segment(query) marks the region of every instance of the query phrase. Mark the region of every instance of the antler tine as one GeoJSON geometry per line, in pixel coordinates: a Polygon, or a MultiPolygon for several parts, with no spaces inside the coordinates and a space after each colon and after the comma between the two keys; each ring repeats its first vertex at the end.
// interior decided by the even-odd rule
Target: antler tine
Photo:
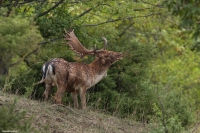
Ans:
{"type": "Polygon", "coordinates": [[[74,33],[74,29],[70,28],[67,32],[65,29],[65,40],[67,40],[67,43],[74,52],[79,54],[81,57],[81,58],[88,54],[94,54],[94,51],[93,50],[89,50],[84,47],[78,39],[74,33]]]}
{"type": "Polygon", "coordinates": [[[66,41],[67,35],[69,36],[69,31],[66,31],[66,29],[64,29],[65,33],[63,36],[66,37],[65,39],[66,41]]]}
{"type": "Polygon", "coordinates": [[[105,41],[103,42],[105,42],[104,47],[103,49],[106,50],[107,44],[107,39],[104,37],[101,38],[105,41]]]}
{"type": "Polygon", "coordinates": [[[65,33],[67,33],[67,32],[64,28],[65,33]]]}
{"type": "Polygon", "coordinates": [[[67,32],[64,28],[65,33],[64,38],[65,36],[65,40],[67,40],[67,43],[74,52],[79,54],[81,58],[85,56],[86,55],[94,55],[96,53],[104,52],[106,50],[107,44],[107,39],[104,37],[101,38],[105,41],[105,43],[103,49],[97,50],[96,49],[96,45],[94,50],[89,50],[84,47],[78,39],[74,33],[74,29],[70,28],[67,32]]]}
{"type": "Polygon", "coordinates": [[[70,28],[67,32],[64,28],[64,30],[66,34],[66,35],[63,36],[66,37],[67,37],[67,34],[70,38],[70,34],[69,36],[70,32],[74,32],[74,29],[70,28]]]}
{"type": "Polygon", "coordinates": [[[68,33],[73,32],[74,32],[74,29],[70,28],[68,32],[68,33]]]}
{"type": "Polygon", "coordinates": [[[104,37],[101,38],[103,39],[105,43],[103,48],[99,50],[96,50],[96,45],[95,43],[95,47],[93,51],[95,52],[93,53],[100,53],[105,51],[107,46],[107,39],[104,37]]]}

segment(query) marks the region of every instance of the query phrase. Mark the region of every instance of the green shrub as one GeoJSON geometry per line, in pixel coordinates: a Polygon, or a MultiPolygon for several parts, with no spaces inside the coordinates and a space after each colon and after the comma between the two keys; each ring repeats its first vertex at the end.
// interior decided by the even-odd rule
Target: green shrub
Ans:
{"type": "Polygon", "coordinates": [[[3,132],[10,131],[14,132],[17,131],[15,132],[25,133],[34,132],[34,130],[31,126],[31,118],[26,119],[26,112],[24,111],[20,112],[15,110],[16,103],[16,99],[13,104],[7,104],[1,105],[0,110],[0,131],[3,132]]]}
{"type": "Polygon", "coordinates": [[[195,119],[195,104],[194,102],[189,100],[186,95],[185,95],[179,90],[172,90],[174,89],[169,90],[169,88],[164,87],[161,85],[155,85],[155,88],[156,100],[152,107],[153,109],[154,116],[152,116],[150,122],[152,127],[151,128],[151,133],[164,133],[162,132],[169,133],[175,133],[183,131],[193,123],[194,123],[195,119]],[[152,125],[156,123],[157,123],[155,127],[155,125],[152,125]]]}

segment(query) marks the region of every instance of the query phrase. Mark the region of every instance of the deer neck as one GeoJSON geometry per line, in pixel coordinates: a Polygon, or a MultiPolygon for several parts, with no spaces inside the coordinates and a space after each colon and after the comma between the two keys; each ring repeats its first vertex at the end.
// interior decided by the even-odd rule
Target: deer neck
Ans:
{"type": "Polygon", "coordinates": [[[100,60],[98,58],[96,59],[90,64],[89,63],[89,67],[96,73],[99,74],[107,72],[107,71],[111,65],[109,64],[102,64],[100,60]]]}
{"type": "Polygon", "coordinates": [[[90,65],[89,63],[89,66],[91,69],[93,73],[93,85],[94,85],[99,82],[99,81],[107,76],[107,72],[110,66],[110,65],[107,64],[103,65],[101,63],[99,59],[94,60],[90,65]]]}

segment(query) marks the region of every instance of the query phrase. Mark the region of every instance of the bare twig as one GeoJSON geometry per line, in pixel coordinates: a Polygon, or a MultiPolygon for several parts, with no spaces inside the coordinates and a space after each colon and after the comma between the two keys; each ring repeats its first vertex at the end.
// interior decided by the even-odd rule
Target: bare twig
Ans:
{"type": "Polygon", "coordinates": [[[3,4],[3,0],[0,0],[0,9],[2,5],[3,4]]]}
{"type": "MultiPolygon", "coordinates": [[[[13,9],[12,7],[7,8],[9,9],[6,16],[8,17],[11,13],[13,9]]],[[[13,5],[13,7],[16,7],[18,4],[19,0],[16,0],[13,5]]],[[[12,4],[12,0],[10,3],[12,4]]]]}
{"type": "Polygon", "coordinates": [[[77,18],[81,17],[93,10],[95,8],[99,7],[101,5],[106,5],[104,4],[99,4],[93,8],[90,8],[79,15],[78,16],[77,18]]]}
{"type": "Polygon", "coordinates": [[[157,3],[158,4],[153,4],[149,2],[143,0],[139,0],[142,2],[146,4],[148,4],[152,6],[162,8],[163,6],[162,5],[157,3]]]}
{"type": "Polygon", "coordinates": [[[89,8],[89,9],[85,11],[78,16],[78,18],[83,16],[91,11],[93,8],[89,8]]]}
{"type": "Polygon", "coordinates": [[[152,9],[150,8],[136,8],[132,10],[135,11],[144,11],[148,9],[152,9]]]}
{"type": "Polygon", "coordinates": [[[73,4],[77,4],[86,2],[90,2],[90,0],[79,0],[81,1],[75,1],[73,3],[73,1],[69,3],[73,4]]]}
{"type": "Polygon", "coordinates": [[[46,11],[36,16],[38,17],[35,18],[38,18],[45,15],[57,7],[62,3],[65,1],[63,0],[61,0],[52,7],[46,11]]]}
{"type": "MultiPolygon", "coordinates": [[[[19,0],[17,5],[21,5],[34,2],[39,2],[35,0],[26,0],[28,1],[19,2],[19,0]]],[[[8,7],[13,5],[14,4],[10,3],[3,6],[4,7],[8,7]]],[[[0,1],[1,1],[2,0],[0,0],[0,1]]],[[[16,4],[16,1],[15,2],[16,4]]]]}
{"type": "Polygon", "coordinates": [[[146,15],[140,16],[133,16],[124,18],[120,18],[111,20],[108,20],[104,22],[102,22],[95,24],[86,24],[83,26],[97,26],[102,25],[107,23],[116,22],[118,21],[131,19],[136,18],[148,17],[156,15],[160,15],[163,13],[157,12],[159,13],[154,13],[146,15]]]}
{"type": "Polygon", "coordinates": [[[120,37],[126,33],[126,31],[136,22],[134,22],[132,23],[126,27],[123,31],[123,32],[118,35],[120,37]]]}
{"type": "Polygon", "coordinates": [[[153,6],[157,6],[149,2],[143,0],[139,0],[142,2],[146,4],[152,5],[153,6]]]}

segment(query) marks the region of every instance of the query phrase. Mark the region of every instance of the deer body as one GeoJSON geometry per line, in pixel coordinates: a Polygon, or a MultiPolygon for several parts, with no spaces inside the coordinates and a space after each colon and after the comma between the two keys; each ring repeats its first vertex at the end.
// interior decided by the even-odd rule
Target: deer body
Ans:
{"type": "Polygon", "coordinates": [[[77,97],[79,93],[83,110],[84,109],[86,108],[86,90],[98,83],[101,80],[107,75],[107,72],[110,66],[115,62],[122,57],[122,53],[105,50],[92,51],[88,50],[83,50],[82,46],[72,31],[68,32],[66,36],[66,40],[70,40],[68,45],[83,57],[87,54],[94,54],[96,58],[92,63],[88,64],[86,64],[78,62],[69,62],[61,58],[55,58],[50,60],[45,63],[44,64],[42,68],[43,73],[43,77],[41,81],[39,83],[45,82],[45,90],[44,95],[46,100],[48,99],[49,91],[50,91],[52,86],[56,85],[57,87],[57,91],[55,95],[55,100],[57,104],[61,104],[61,100],[63,95],[65,91],[71,92],[74,103],[74,107],[78,109],[78,101],[77,97]]]}

